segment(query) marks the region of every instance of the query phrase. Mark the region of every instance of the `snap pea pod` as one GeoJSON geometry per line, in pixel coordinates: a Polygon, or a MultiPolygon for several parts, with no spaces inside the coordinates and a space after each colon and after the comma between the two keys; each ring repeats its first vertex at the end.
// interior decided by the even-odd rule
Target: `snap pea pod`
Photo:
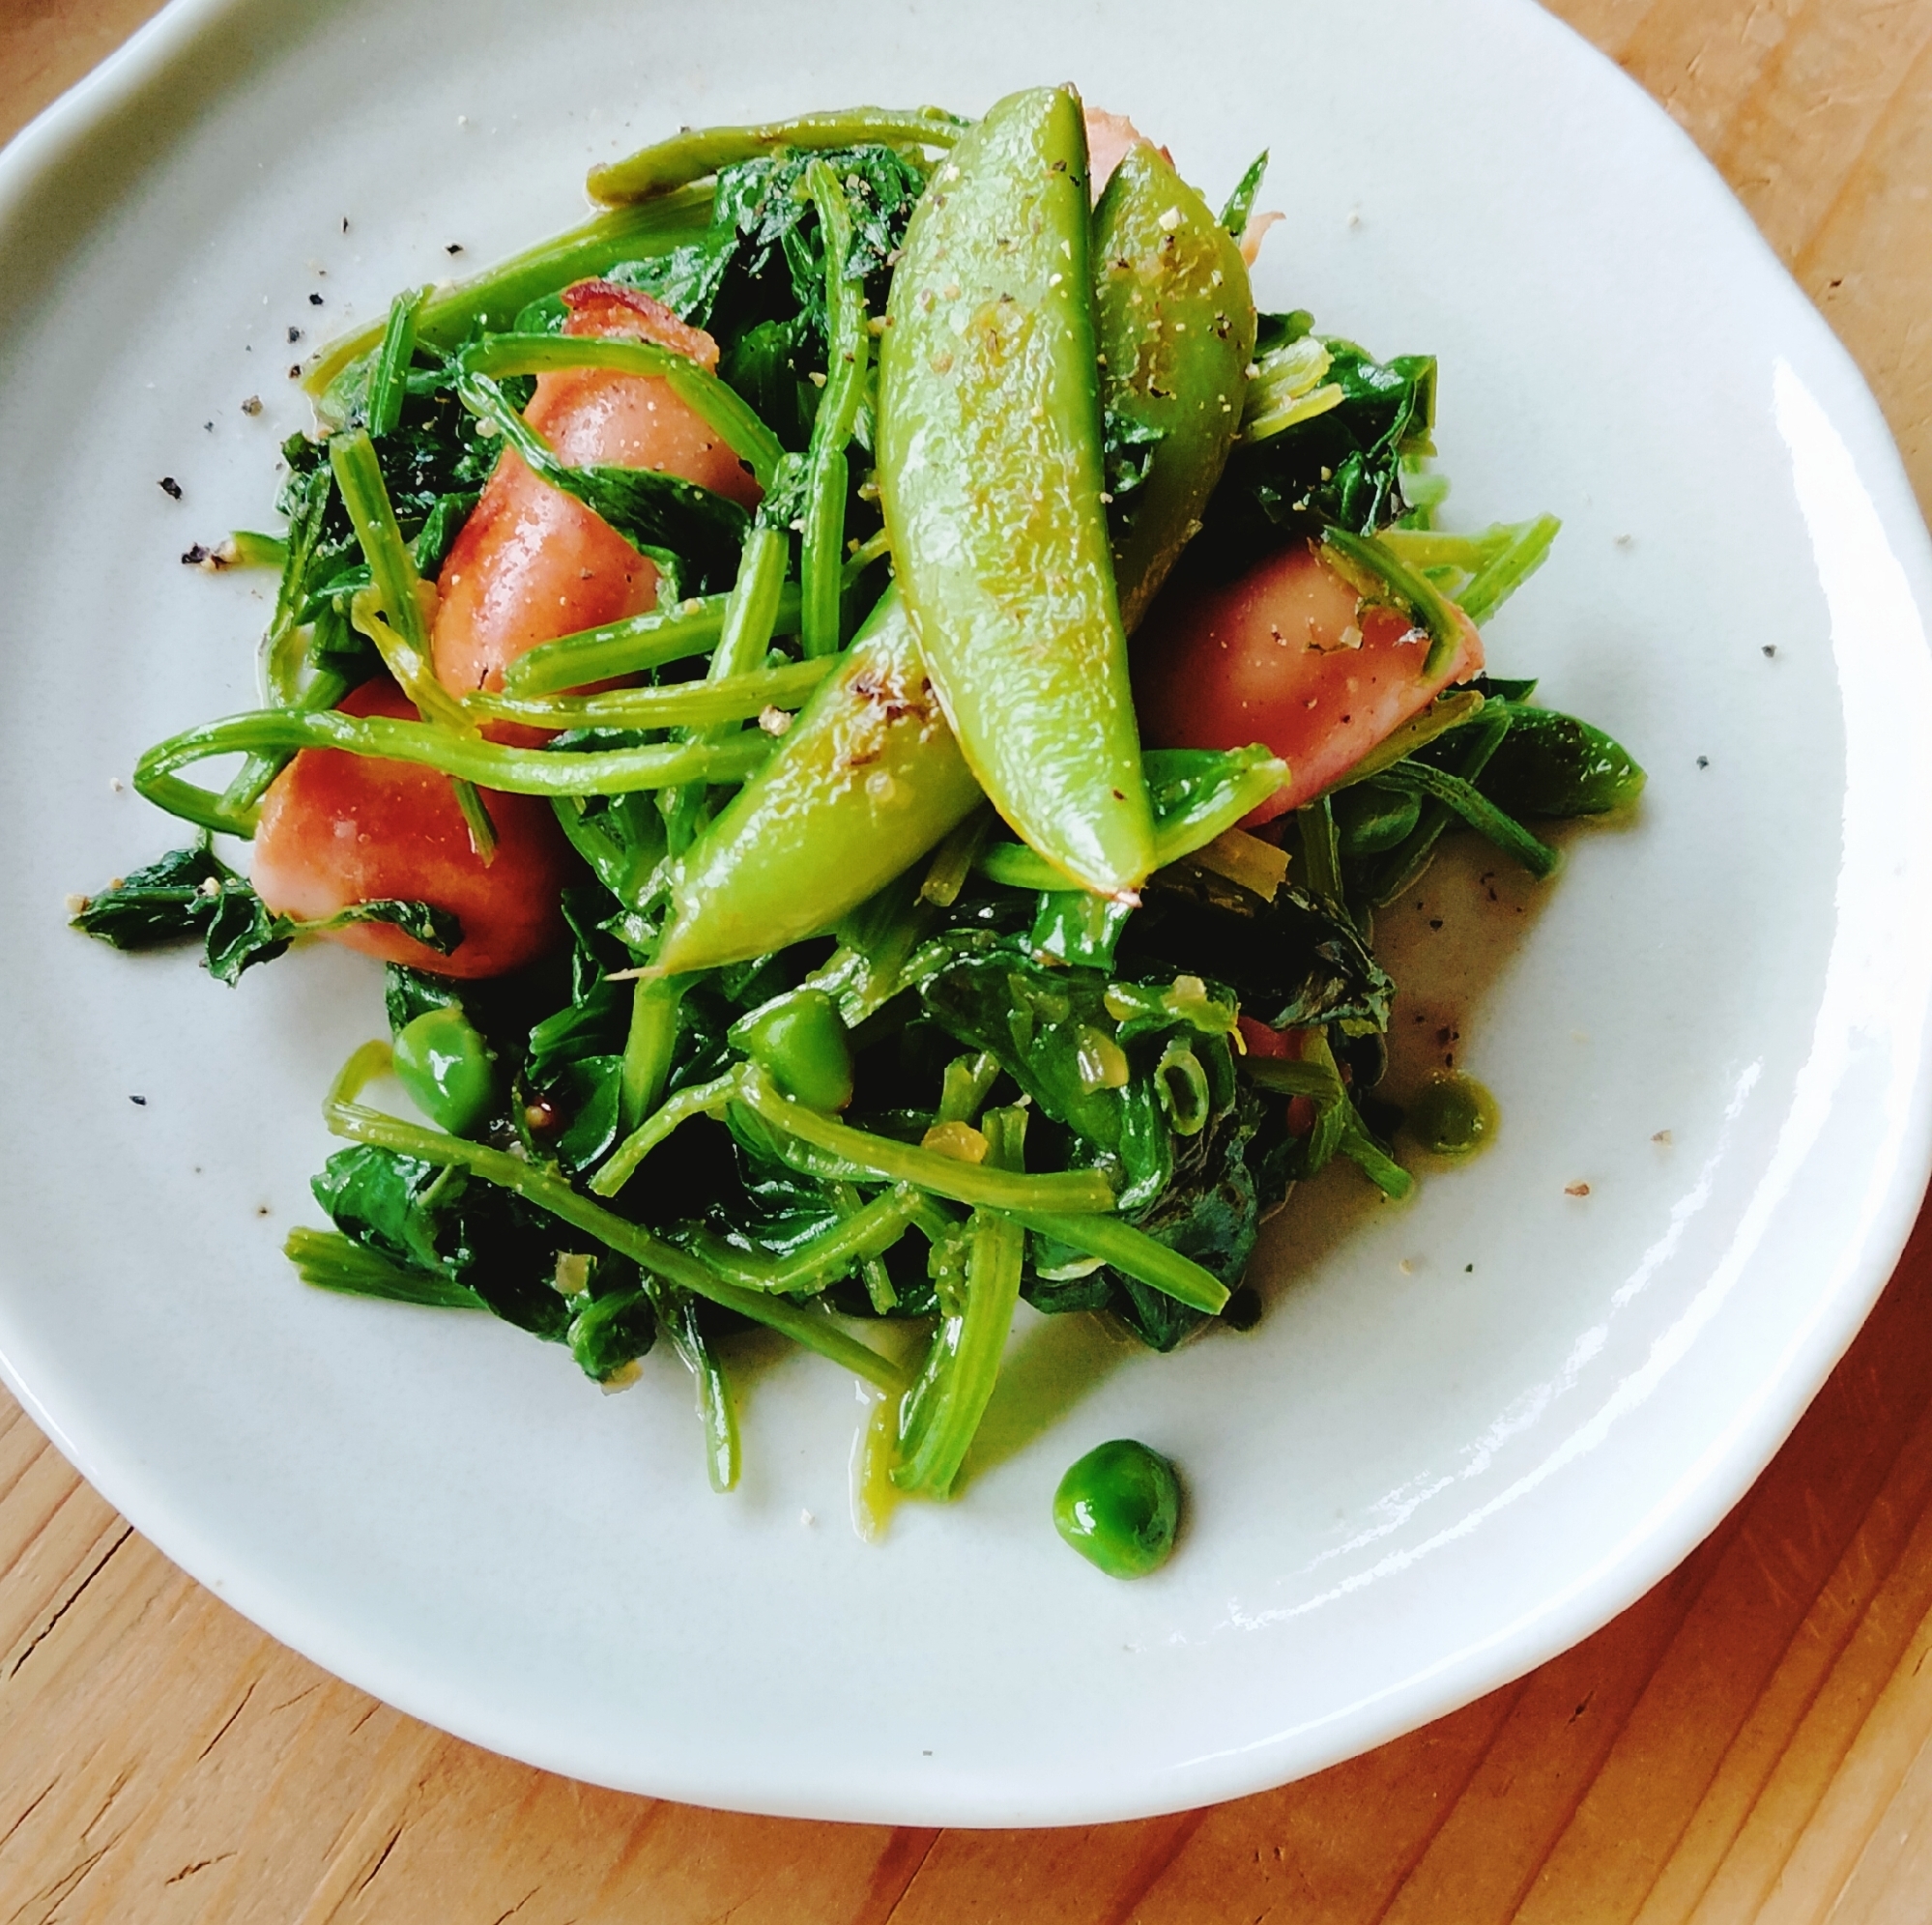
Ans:
{"type": "Polygon", "coordinates": [[[1137,485],[1118,496],[1113,552],[1122,621],[1130,634],[1197,528],[1240,429],[1246,378],[1255,344],[1256,319],[1245,262],[1234,240],[1160,152],[1144,142],[1130,149],[1108,183],[1094,216],[1094,290],[1102,356],[1101,393],[1106,416],[1131,424],[1158,449],[1137,485]]]}
{"type": "MultiPolygon", "coordinates": [[[[831,926],[959,827],[979,794],[949,729],[928,700],[895,719],[881,709],[924,689],[924,666],[903,608],[881,603],[837,677],[823,686],[771,759],[690,851],[661,960],[678,970],[740,961],[831,926]],[[887,779],[870,788],[853,775],[861,765],[887,779]]],[[[1231,243],[1232,269],[1220,262],[1220,244],[1195,234],[1197,196],[1168,191],[1172,169],[1137,162],[1126,187],[1095,215],[1117,244],[1095,254],[1096,310],[1103,380],[1116,404],[1164,433],[1152,446],[1126,537],[1115,553],[1122,609],[1142,610],[1188,538],[1239,423],[1238,393],[1255,326],[1245,268],[1231,243]],[[1168,235],[1160,222],[1170,206],[1181,210],[1171,249],[1155,240],[1134,256],[1133,287],[1110,299],[1105,285],[1132,234],[1168,235]],[[1238,398],[1223,416],[1230,377],[1238,398]]],[[[1030,848],[1008,846],[1029,863],[1027,887],[1062,888],[1065,879],[1030,848]]],[[[1184,852],[1156,834],[1156,863],[1184,852]]],[[[1226,819],[1235,820],[1276,786],[1269,783],[1226,819]]]]}
{"type": "Polygon", "coordinates": [[[973,811],[982,798],[933,697],[920,651],[896,590],[890,589],[829,677],[820,685],[761,777],[748,782],[688,853],[673,890],[673,912],[654,962],[657,971],[678,973],[761,956],[819,932],[890,881],[973,811]]]}
{"type": "Polygon", "coordinates": [[[591,199],[609,205],[646,202],[672,192],[728,166],[787,150],[820,150],[874,143],[907,146],[946,147],[958,139],[966,123],[933,106],[905,111],[861,106],[833,112],[810,114],[766,124],[688,129],[591,171],[586,182],[591,199]]]}
{"type": "Polygon", "coordinates": [[[1075,883],[1113,897],[1132,893],[1153,866],[1153,838],[1104,506],[1096,348],[1090,294],[1086,153],[1080,102],[1065,89],[1034,89],[1002,100],[938,167],[913,215],[892,283],[879,373],[879,486],[903,592],[930,672],[968,766],[1014,829],[1075,883]]]}

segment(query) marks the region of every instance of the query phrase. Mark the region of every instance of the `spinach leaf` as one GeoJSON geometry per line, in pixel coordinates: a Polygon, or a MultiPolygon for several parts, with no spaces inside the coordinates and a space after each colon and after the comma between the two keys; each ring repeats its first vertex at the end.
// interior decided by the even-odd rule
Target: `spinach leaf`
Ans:
{"type": "MultiPolygon", "coordinates": [[[[1403,462],[1431,452],[1437,365],[1430,356],[1401,356],[1380,363],[1353,342],[1323,336],[1319,343],[1329,361],[1320,379],[1325,399],[1333,388],[1332,403],[1258,442],[1238,441],[1195,544],[1198,564],[1224,575],[1236,575],[1295,533],[1317,534],[1325,525],[1370,536],[1401,518],[1406,511],[1401,474],[1403,462]]],[[[1264,316],[1259,356],[1289,345],[1308,334],[1306,314],[1264,316]]]]}
{"type": "Polygon", "coordinates": [[[1225,984],[1236,994],[1244,1014],[1281,1029],[1341,1023],[1346,1030],[1386,1029],[1394,986],[1352,927],[1293,886],[1283,885],[1267,901],[1210,872],[1175,870],[1153,878],[1118,947],[1123,967],[1145,970],[1154,961],[1225,984]]]}
{"type": "Polygon", "coordinates": [[[1645,785],[1646,773],[1623,746],[1593,725],[1558,711],[1529,706],[1521,702],[1489,702],[1485,714],[1507,713],[1510,730],[1482,772],[1478,786],[1484,795],[1514,817],[1564,818],[1605,813],[1634,802],[1645,785]]]}
{"type": "Polygon", "coordinates": [[[167,853],[155,862],[113,880],[107,888],[85,900],[71,917],[71,926],[123,950],[136,951],[201,940],[216,911],[216,897],[224,886],[241,879],[206,847],[198,845],[167,853]]]}
{"type": "Polygon", "coordinates": [[[702,238],[664,255],[613,268],[609,278],[647,290],[689,321],[708,329],[728,352],[742,335],[763,322],[802,318],[820,369],[825,357],[824,250],[818,212],[804,186],[807,167],[820,158],[833,169],[845,193],[854,227],[848,273],[864,282],[872,311],[883,312],[888,261],[903,241],[906,225],[924,187],[925,173],[917,162],[888,146],[867,144],[821,153],[782,152],[723,168],[717,178],[711,226],[702,238]]]}
{"type": "Polygon", "coordinates": [[[564,1340],[570,1321],[568,1307],[556,1290],[558,1224],[510,1192],[374,1145],[358,1145],[333,1154],[311,1184],[316,1199],[345,1238],[406,1267],[437,1274],[473,1291],[500,1317],[549,1340],[564,1340]]]}
{"type": "Polygon", "coordinates": [[[419,902],[379,901],[354,905],[322,921],[304,922],[269,911],[249,883],[202,846],[174,851],[87,900],[72,918],[72,925],[121,949],[138,950],[202,940],[206,947],[206,966],[216,979],[232,986],[246,968],[282,955],[298,935],[360,923],[389,923],[441,955],[451,953],[461,939],[460,923],[452,914],[419,902]]]}

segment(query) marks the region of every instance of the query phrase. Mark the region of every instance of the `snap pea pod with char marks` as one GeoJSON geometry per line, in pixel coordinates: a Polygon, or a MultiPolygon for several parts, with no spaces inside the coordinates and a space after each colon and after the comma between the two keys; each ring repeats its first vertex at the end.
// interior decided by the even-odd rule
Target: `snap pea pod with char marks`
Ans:
{"type": "MultiPolygon", "coordinates": [[[[764,768],[755,775],[688,854],[658,966],[678,971],[743,961],[830,927],[939,843],[968,815],[981,793],[927,684],[925,662],[896,592],[874,613],[838,673],[819,690],[764,768]]],[[[1157,433],[1115,547],[1117,594],[1131,629],[1191,535],[1239,430],[1241,390],[1256,324],[1244,260],[1206,208],[1155,150],[1141,144],[1118,167],[1096,213],[1095,301],[1103,394],[1108,407],[1157,433]]]]}
{"type": "Polygon", "coordinates": [[[1097,366],[1090,284],[1086,151],[1080,102],[1058,88],[1019,92],[996,104],[937,168],[913,215],[891,287],[879,373],[879,488],[900,583],[932,678],[969,768],[1013,828],[1074,883],[1116,898],[1133,893],[1153,865],[1153,838],[1104,506],[1097,366]]]}
{"type": "Polygon", "coordinates": [[[896,589],[888,590],[830,677],[815,693],[764,772],[748,782],[689,852],[673,890],[674,914],[657,952],[655,969],[671,974],[752,959],[817,933],[909,867],[979,805],[981,794],[937,707],[919,649],[896,589]]]}

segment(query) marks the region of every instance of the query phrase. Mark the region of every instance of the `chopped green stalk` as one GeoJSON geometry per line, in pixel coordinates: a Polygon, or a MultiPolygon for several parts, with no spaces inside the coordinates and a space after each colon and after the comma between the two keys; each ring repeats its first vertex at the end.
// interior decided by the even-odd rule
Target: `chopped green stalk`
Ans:
{"type": "Polygon", "coordinates": [[[1334,362],[1328,348],[1311,333],[1273,351],[1260,359],[1245,399],[1242,430],[1243,440],[1252,445],[1340,405],[1345,396],[1341,385],[1322,382],[1334,362]]]}
{"type": "Polygon", "coordinates": [[[779,1332],[883,1390],[896,1393],[906,1382],[898,1367],[821,1314],[728,1282],[698,1258],[583,1196],[562,1179],[510,1154],[418,1126],[359,1104],[353,1099],[366,1083],[387,1071],[391,1057],[389,1045],[371,1042],[354,1053],[335,1082],[324,1106],[324,1120],[332,1133],[355,1141],[376,1144],[439,1166],[456,1167],[507,1190],[627,1257],[659,1280],[721,1305],[779,1332]]]}
{"type": "Polygon", "coordinates": [[[1344,903],[1339,843],[1332,806],[1326,794],[1296,811],[1309,889],[1332,907],[1341,908],[1344,903]]]}
{"type": "MultiPolygon", "coordinates": [[[[1416,824],[1363,879],[1362,895],[1371,908],[1379,908],[1398,899],[1427,870],[1439,838],[1455,818],[1455,812],[1436,798],[1422,799],[1416,824]]],[[[1513,727],[1510,704],[1491,700],[1451,745],[1457,752],[1452,772],[1466,783],[1475,784],[1513,727]]]]}
{"type": "Polygon", "coordinates": [[[950,1122],[971,1123],[986,1101],[1000,1072],[998,1060],[989,1052],[981,1051],[974,1055],[956,1058],[946,1066],[943,1076],[941,1097],[935,1115],[936,1125],[950,1122]]]}
{"type": "Polygon", "coordinates": [[[902,1184],[855,1209],[839,1223],[774,1261],[758,1257],[706,1231],[693,1238],[693,1249],[731,1281],[772,1294],[797,1295],[815,1293],[849,1273],[853,1265],[878,1256],[897,1243],[920,1213],[918,1193],[902,1184]]]}
{"type": "Polygon", "coordinates": [[[1511,855],[1540,879],[1549,877],[1561,865],[1561,853],[1545,845],[1479,791],[1473,784],[1425,762],[1409,761],[1384,770],[1378,779],[1386,784],[1415,790],[1446,805],[1481,834],[1511,855]]]}
{"type": "Polygon", "coordinates": [[[740,1094],[741,1071],[734,1070],[717,1078],[680,1090],[645,1118],[613,1152],[591,1179],[588,1187],[596,1196],[617,1196],[648,1154],[691,1117],[703,1113],[720,1114],[728,1103],[740,1094]]]}
{"type": "Polygon", "coordinates": [[[1012,1211],[1030,1209],[1076,1212],[1107,1211],[1113,1207],[1113,1192],[1106,1177],[1098,1170],[1072,1170],[1035,1175],[1010,1173],[997,1167],[962,1163],[950,1157],[853,1128],[786,1099],[761,1075],[746,1077],[737,1097],[767,1123],[855,1166],[968,1205],[1012,1211]]]}
{"type": "MultiPolygon", "coordinates": [[[[728,599],[719,640],[707,667],[706,682],[711,689],[751,674],[764,660],[773,633],[790,556],[790,535],[760,513],[741,549],[737,577],[728,599]]],[[[694,783],[664,802],[673,853],[680,856],[708,818],[707,790],[704,783],[694,783]]],[[[700,729],[694,739],[703,742],[721,742],[732,733],[728,725],[713,723],[700,729]]],[[[793,472],[795,457],[786,457],[786,472],[793,472]]]]}
{"type": "Polygon", "coordinates": [[[615,691],[585,697],[518,698],[482,691],[465,698],[465,708],[476,718],[513,721],[543,729],[652,729],[706,726],[757,717],[767,708],[796,710],[835,664],[827,658],[723,676],[717,679],[615,691]]]}
{"type": "Polygon", "coordinates": [[[713,174],[721,168],[786,150],[830,149],[872,143],[937,148],[950,147],[967,123],[933,107],[904,111],[860,107],[829,113],[810,114],[768,124],[691,129],[645,148],[623,159],[592,169],[586,183],[591,199],[609,205],[648,202],[713,174]]]}
{"type": "Polygon", "coordinates": [[[219,569],[240,568],[273,568],[279,571],[286,565],[289,553],[288,536],[237,529],[215,552],[213,562],[219,569]]]}
{"type": "Polygon", "coordinates": [[[1392,602],[1427,630],[1431,640],[1418,674],[1424,680],[1444,673],[1461,645],[1464,634],[1456,611],[1425,574],[1410,567],[1392,548],[1377,537],[1360,535],[1335,525],[1323,530],[1322,541],[1339,572],[1369,598],[1392,602]]]}
{"type": "Polygon", "coordinates": [[[454,733],[438,726],[385,717],[353,717],[334,711],[269,710],[252,712],[189,729],[148,750],[136,764],[132,781],[138,793],[172,815],[221,833],[251,837],[257,812],[179,778],[174,771],[200,761],[235,753],[291,753],[305,748],[328,748],[421,765],[493,790],[551,796],[607,794],[701,783],[742,781],[770,752],[772,738],[754,729],[717,744],[700,742],[656,744],[632,749],[568,752],[514,748],[454,733]]]}
{"type": "Polygon", "coordinates": [[[842,643],[843,590],[842,550],[849,474],[844,450],[815,444],[808,478],[801,545],[801,644],[807,657],[828,657],[836,653],[842,643]]]}
{"type": "Polygon", "coordinates": [[[620,1082],[619,1129],[627,1133],[637,1128],[660,1103],[681,1023],[681,1002],[686,983],[677,978],[640,979],[633,985],[633,1001],[620,1082]]]}
{"type": "MultiPolygon", "coordinates": [[[[732,598],[728,592],[684,600],[670,607],[562,637],[534,647],[508,665],[504,679],[505,694],[522,700],[573,689],[708,652],[719,640],[732,598]]],[[[773,633],[794,632],[798,618],[798,590],[790,583],[781,590],[773,633]]]]}
{"type": "Polygon", "coordinates": [[[1447,571],[1464,584],[1453,596],[1472,621],[1483,623],[1541,566],[1562,526],[1557,517],[1545,514],[1522,524],[1494,526],[1479,534],[1455,534],[1428,530],[1392,529],[1378,538],[1414,570],[1447,571]]]}
{"type": "Polygon", "coordinates": [[[370,438],[360,429],[334,435],[329,445],[330,459],[343,502],[370,570],[380,618],[360,625],[376,645],[387,668],[425,720],[463,734],[475,735],[476,726],[436,677],[429,658],[429,640],[418,592],[420,583],[395,517],[370,438]]]}
{"type": "Polygon", "coordinates": [[[785,577],[789,562],[789,538],[785,530],[760,524],[752,529],[744,544],[737,579],[730,594],[718,643],[706,677],[712,686],[752,674],[763,661],[776,627],[785,577]]]}
{"type": "Polygon", "coordinates": [[[1395,731],[1332,785],[1328,794],[1374,777],[1439,736],[1473,720],[1484,707],[1485,699],[1479,689],[1449,690],[1395,731]]]}
{"type": "MultiPolygon", "coordinates": [[[[251,831],[254,814],[268,788],[286,763],[292,751],[251,752],[219,798],[218,805],[231,819],[249,821],[251,831]]],[[[287,706],[307,711],[329,711],[350,691],[350,679],[331,671],[319,672],[287,706]]]]}
{"type": "Polygon", "coordinates": [[[1489,618],[1543,561],[1562,525],[1556,516],[1544,514],[1514,532],[1515,539],[1475,575],[1458,599],[1467,616],[1479,624],[1489,618]]]}
{"type": "Polygon", "coordinates": [[[919,892],[920,900],[942,908],[953,905],[971,871],[973,862],[995,820],[990,810],[980,809],[955,828],[933,855],[919,892]]]}
{"type": "MultiPolygon", "coordinates": [[[[568,283],[604,273],[617,263],[664,253],[703,234],[710,224],[713,193],[707,186],[637,206],[601,214],[579,226],[508,259],[476,278],[431,294],[417,316],[418,340],[447,353],[463,345],[478,328],[508,323],[528,304],[568,283]]],[[[380,323],[330,343],[303,380],[307,392],[319,398],[319,412],[331,425],[340,425],[347,416],[333,405],[351,371],[381,344],[386,328],[380,323]]]]}
{"type": "Polygon", "coordinates": [[[819,211],[824,239],[828,361],[827,381],[814,420],[809,454],[801,560],[801,642],[807,656],[831,655],[841,646],[842,558],[848,475],[845,448],[851,436],[869,361],[870,344],[863,282],[848,274],[854,228],[846,196],[828,163],[816,159],[806,170],[806,185],[819,211]]]}
{"type": "Polygon", "coordinates": [[[701,1328],[696,1298],[683,1294],[664,1323],[676,1349],[696,1381],[700,1418],[705,1431],[706,1471],[713,1491],[724,1495],[735,1487],[741,1472],[740,1443],[733,1394],[721,1362],[701,1328]]]}
{"type": "MultiPolygon", "coordinates": [[[[879,1250],[869,1249],[859,1256],[858,1267],[874,1314],[884,1316],[897,1307],[899,1299],[879,1250]]],[[[831,1186],[833,1195],[841,1212],[848,1221],[857,1218],[866,1207],[851,1183],[839,1182],[831,1186]]],[[[889,1193],[895,1202],[909,1193],[903,1186],[889,1193]]]]}
{"type": "Polygon", "coordinates": [[[291,1230],[283,1250],[304,1283],[334,1291],[426,1307],[487,1309],[485,1302],[476,1291],[440,1274],[401,1266],[338,1233],[299,1226],[291,1230]]]}
{"type": "Polygon", "coordinates": [[[406,378],[414,358],[418,313],[431,291],[426,285],[398,295],[391,305],[384,336],[373,362],[363,413],[367,432],[372,438],[388,435],[397,427],[406,391],[406,378]]]}
{"type": "Polygon", "coordinates": [[[1211,1314],[1219,1314],[1230,1292],[1204,1267],[1115,1217],[1067,1214],[1028,1209],[1007,1210],[1014,1221],[1087,1255],[1099,1257],[1117,1270],[1185,1305],[1211,1314]]]}
{"type": "MultiPolygon", "coordinates": [[[[893,1482],[909,1492],[943,1498],[950,1493],[992,1394],[1019,1296],[1024,1257],[1024,1235],[1016,1220],[977,1209],[968,1224],[965,1310],[945,1318],[935,1334],[926,1366],[902,1411],[899,1458],[891,1472],[893,1482]]],[[[982,1125],[989,1143],[988,1164],[1002,1171],[1021,1167],[1026,1111],[1016,1107],[990,1112],[982,1125]]]]}
{"type": "Polygon", "coordinates": [[[1265,901],[1272,901],[1285,879],[1288,866],[1288,853],[1275,845],[1233,827],[1193,852],[1194,862],[1230,880],[1265,901]]]}
{"type": "Polygon", "coordinates": [[[498,334],[466,349],[458,359],[463,372],[499,378],[588,367],[660,379],[749,466],[761,488],[768,488],[785,452],[782,444],[735,390],[684,355],[656,344],[597,337],[541,334],[498,334]]]}
{"type": "Polygon", "coordinates": [[[843,586],[850,589],[869,566],[891,554],[889,533],[882,528],[853,548],[843,565],[842,578],[843,586]]]}
{"type": "Polygon", "coordinates": [[[1414,1178],[1376,1144],[1362,1124],[1325,1037],[1316,1032],[1306,1037],[1302,1061],[1250,1057],[1245,1068],[1254,1085],[1281,1095],[1308,1097],[1316,1106],[1316,1122],[1307,1154],[1307,1173],[1313,1176],[1336,1153],[1346,1155],[1391,1200],[1401,1200],[1413,1190],[1414,1178]]]}
{"type": "MultiPolygon", "coordinates": [[[[374,642],[384,663],[426,724],[475,738],[477,730],[458,700],[443,687],[434,673],[419,593],[420,582],[397,524],[368,432],[360,429],[332,436],[328,448],[337,486],[369,566],[379,610],[374,618],[358,620],[358,627],[374,642]]],[[[496,836],[486,809],[472,781],[458,777],[452,785],[476,852],[487,864],[494,854],[496,836]]]]}

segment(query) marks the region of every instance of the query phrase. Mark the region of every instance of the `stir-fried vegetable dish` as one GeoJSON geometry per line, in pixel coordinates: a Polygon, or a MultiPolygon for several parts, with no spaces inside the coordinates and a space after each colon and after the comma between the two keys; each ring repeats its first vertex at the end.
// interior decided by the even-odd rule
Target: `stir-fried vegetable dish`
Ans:
{"type": "MultiPolygon", "coordinates": [[[[1050,87],[1004,99],[979,121],[866,109],[683,133],[591,176],[595,217],[469,283],[399,295],[383,325],[325,352],[308,372],[319,426],[286,443],[282,534],[237,536],[231,558],[280,568],[257,709],[174,734],[140,759],[134,786],[201,836],[86,901],[75,925],[127,950],[192,941],[224,983],[312,935],[382,962],[389,1037],[356,1053],[326,1099],[337,1149],[312,1185],[331,1225],[288,1238],[300,1277],[331,1290],[495,1315],[564,1347],[596,1384],[620,1389],[662,1338],[695,1375],[712,1483],[739,1477],[731,1337],[757,1324],[875,1388],[874,1469],[907,1495],[953,1492],[993,1392],[1017,1310],[1103,1312],[1155,1352],[1260,1314],[1244,1278],[1260,1225],[1299,1181],[1341,1158],[1391,1199],[1410,1191],[1381,1078],[1393,986],[1370,950],[1372,913],[1414,886],[1448,830],[1472,830],[1539,877],[1559,867],[1535,823],[1629,805],[1643,772],[1603,733],[1485,674],[1481,626],[1548,554],[1553,518],[1453,534],[1434,526],[1433,359],[1375,357],[1297,312],[1256,312],[1250,286],[1264,155],[1218,213],[1130,125],[1050,87]],[[421,1121],[364,1100],[391,1073],[421,1121]]],[[[1151,1569],[1173,1540],[1179,1488],[1164,1459],[1124,1442],[1082,1458],[1060,1494],[1059,1528],[1106,1570],[1151,1569]]],[[[1494,1115],[1438,1100],[1427,1124],[1439,1148],[1492,1128],[1494,1115]]]]}

